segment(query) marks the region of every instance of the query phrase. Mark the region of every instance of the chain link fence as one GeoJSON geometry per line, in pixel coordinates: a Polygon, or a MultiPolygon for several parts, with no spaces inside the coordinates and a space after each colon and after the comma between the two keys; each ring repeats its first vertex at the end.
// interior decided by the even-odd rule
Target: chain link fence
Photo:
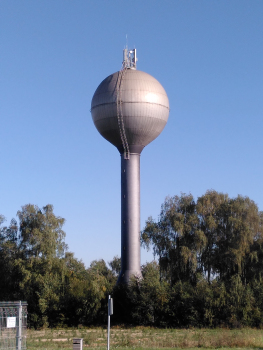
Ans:
{"type": "Polygon", "coordinates": [[[27,303],[23,301],[16,301],[14,302],[0,302],[0,350],[26,350],[26,340],[27,318],[27,303]]]}

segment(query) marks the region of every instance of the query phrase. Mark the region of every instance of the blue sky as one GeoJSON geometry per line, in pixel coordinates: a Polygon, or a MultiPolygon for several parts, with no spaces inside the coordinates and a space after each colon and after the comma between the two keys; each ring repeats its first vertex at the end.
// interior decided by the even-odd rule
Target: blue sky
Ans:
{"type": "MultiPolygon", "coordinates": [[[[183,0],[136,0],[130,1],[74,0],[1,0],[0,5],[0,174],[0,213],[6,216],[6,225],[22,206],[29,203],[41,206],[53,204],[55,214],[65,218],[66,241],[71,251],[88,266],[92,260],[102,258],[107,262],[120,253],[120,157],[117,150],[100,136],[93,124],[90,112],[90,103],[96,88],[104,78],[120,69],[127,33],[129,48],[137,48],[138,61],[137,68],[154,76],[165,87],[170,103],[170,116],[166,127],[161,135],[141,153],[141,229],[150,215],[157,219],[165,196],[191,192],[197,198],[211,188],[234,197],[239,194],[251,197],[263,211],[263,193],[262,189],[263,169],[262,155],[263,139],[263,2],[259,0],[183,0]]],[[[153,259],[152,253],[142,252],[142,264],[153,259]]]]}

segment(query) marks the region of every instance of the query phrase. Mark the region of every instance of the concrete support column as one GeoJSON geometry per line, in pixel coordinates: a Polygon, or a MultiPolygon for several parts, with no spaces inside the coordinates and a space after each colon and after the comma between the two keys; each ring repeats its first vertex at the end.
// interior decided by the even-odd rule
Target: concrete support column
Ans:
{"type": "Polygon", "coordinates": [[[140,153],[131,153],[129,159],[124,159],[124,155],[121,153],[121,272],[117,283],[128,283],[132,274],[140,278],[141,278],[140,258],[140,153]]]}

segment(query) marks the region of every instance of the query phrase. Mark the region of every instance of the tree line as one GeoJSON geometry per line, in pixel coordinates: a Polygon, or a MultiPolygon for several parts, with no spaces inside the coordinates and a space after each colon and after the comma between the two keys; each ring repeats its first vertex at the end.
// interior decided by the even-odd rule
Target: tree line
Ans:
{"type": "Polygon", "coordinates": [[[17,214],[18,220],[12,219],[9,226],[4,226],[4,217],[0,215],[0,273],[1,277],[0,300],[26,300],[28,304],[28,323],[30,327],[46,327],[106,324],[107,318],[107,298],[109,293],[114,297],[114,313],[111,323],[120,324],[156,326],[161,327],[187,327],[191,326],[206,327],[226,326],[233,327],[246,326],[261,327],[263,323],[263,214],[252,200],[246,197],[229,198],[229,195],[210,190],[196,200],[191,194],[169,197],[163,203],[158,220],[148,219],[141,234],[141,245],[154,251],[155,260],[142,266],[143,280],[133,278],[128,285],[115,285],[120,271],[120,259],[116,256],[107,265],[104,260],[93,261],[88,268],[67,249],[63,227],[65,219],[54,215],[52,204],[41,208],[31,204],[23,206],[17,214]]]}

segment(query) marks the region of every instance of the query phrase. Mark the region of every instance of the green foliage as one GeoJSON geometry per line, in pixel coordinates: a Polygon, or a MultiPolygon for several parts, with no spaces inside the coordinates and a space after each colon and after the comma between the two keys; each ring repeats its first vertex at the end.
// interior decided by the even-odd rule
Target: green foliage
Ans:
{"type": "Polygon", "coordinates": [[[261,249],[263,233],[263,214],[258,209],[257,205],[247,197],[239,196],[231,200],[227,195],[213,191],[208,191],[195,202],[192,196],[183,194],[179,197],[167,198],[162,206],[158,222],[149,217],[141,236],[142,244],[148,248],[152,246],[155,255],[159,257],[161,276],[173,285],[178,281],[188,281],[195,285],[199,273],[206,275],[209,283],[214,276],[224,280],[228,280],[237,273],[244,280],[251,278],[251,268],[259,274],[260,268],[252,264],[260,262],[258,257],[262,255],[261,249]]]}
{"type": "Polygon", "coordinates": [[[183,194],[179,197],[167,198],[161,208],[161,212],[157,222],[149,218],[143,231],[141,237],[142,244],[148,248],[152,247],[155,255],[159,258],[160,268],[160,280],[170,283],[168,325],[181,326],[207,326],[226,325],[235,327],[243,325],[259,325],[262,321],[262,304],[258,299],[262,297],[261,284],[263,253],[262,249],[263,237],[263,213],[259,211],[257,205],[247,197],[239,196],[231,200],[227,195],[212,190],[198,198],[196,203],[192,196],[183,194]]]}
{"type": "Polygon", "coordinates": [[[93,261],[87,270],[85,270],[84,265],[82,271],[73,273],[71,269],[68,281],[66,291],[64,298],[65,311],[64,312],[66,324],[76,326],[79,324],[91,324],[103,322],[106,322],[107,316],[107,297],[116,283],[116,279],[111,270],[107,268],[107,267],[104,260],[93,261]]]}
{"type": "Polygon", "coordinates": [[[153,246],[154,255],[158,255],[162,277],[173,284],[180,280],[188,280],[195,281],[195,273],[199,268],[199,258],[198,253],[202,250],[206,240],[203,234],[198,228],[199,223],[197,214],[195,210],[195,204],[192,195],[181,195],[180,197],[176,196],[172,198],[168,197],[162,206],[160,216],[158,222],[154,222],[152,218],[147,219],[146,226],[142,233],[142,244],[147,247],[153,246]]]}
{"type": "Polygon", "coordinates": [[[52,206],[48,205],[42,208],[30,204],[25,206],[17,213],[19,222],[12,220],[9,227],[3,227],[4,218],[0,216],[0,254],[0,270],[3,284],[0,290],[0,299],[5,300],[28,300],[28,326],[36,328],[66,324],[70,325],[87,324],[105,321],[105,315],[107,296],[116,283],[116,277],[113,271],[108,268],[103,260],[92,262],[90,268],[86,269],[82,262],[74,258],[74,254],[66,251],[67,247],[65,243],[65,233],[62,228],[66,219],[54,215],[52,206]]]}
{"type": "Polygon", "coordinates": [[[114,289],[113,293],[114,303],[114,311],[113,322],[118,323],[124,323],[132,325],[162,325],[165,317],[165,310],[168,304],[169,298],[169,285],[165,282],[160,281],[159,274],[159,267],[156,262],[152,262],[142,266],[142,271],[143,279],[140,280],[135,277],[131,279],[129,285],[117,285],[114,289]]]}
{"type": "Polygon", "coordinates": [[[112,272],[114,275],[114,276],[118,277],[121,271],[121,258],[117,257],[119,256],[114,256],[113,260],[109,262],[108,263],[112,270],[112,272]]]}
{"type": "MultiPolygon", "coordinates": [[[[109,293],[114,297],[114,314],[111,319],[112,324],[142,325],[164,327],[263,327],[263,214],[251,199],[240,196],[232,199],[227,195],[210,190],[196,200],[190,194],[166,198],[157,221],[149,217],[141,236],[142,245],[152,249],[157,260],[142,266],[142,279],[132,278],[128,285],[116,285],[121,266],[120,258],[116,256],[107,265],[104,260],[94,260],[87,269],[82,261],[75,258],[73,253],[67,251],[63,226],[66,220],[55,215],[51,204],[41,208],[31,204],[23,206],[18,213],[18,222],[13,218],[9,226],[5,226],[4,217],[0,215],[0,271],[1,277],[0,300],[28,300],[28,323],[31,328],[106,324],[107,320],[107,301],[109,293]]],[[[125,338],[124,344],[132,341],[125,338]]],[[[197,344],[201,344],[203,340],[199,339],[197,344]]]]}
{"type": "Polygon", "coordinates": [[[66,248],[64,241],[65,233],[62,229],[65,219],[55,216],[53,212],[53,205],[48,205],[41,209],[34,205],[29,204],[22,207],[23,210],[16,212],[20,222],[20,234],[21,240],[20,244],[21,250],[24,254],[23,258],[37,257],[50,259],[55,257],[59,257],[63,256],[66,248]]]}

